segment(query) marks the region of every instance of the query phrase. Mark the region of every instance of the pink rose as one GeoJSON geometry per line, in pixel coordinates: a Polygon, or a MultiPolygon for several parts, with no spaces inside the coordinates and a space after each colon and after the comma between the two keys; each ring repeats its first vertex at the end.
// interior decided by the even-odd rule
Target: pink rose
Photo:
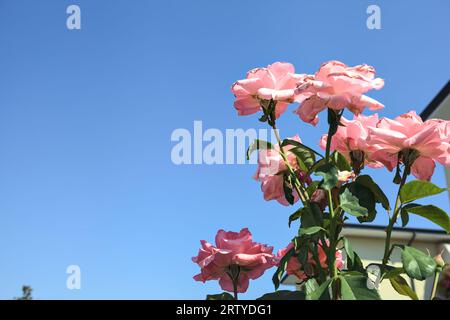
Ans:
{"type": "MultiPolygon", "coordinates": [[[[318,273],[317,267],[317,263],[313,256],[312,252],[308,252],[308,258],[307,262],[313,269],[312,274],[302,266],[298,258],[297,253],[289,259],[286,269],[286,273],[289,275],[295,275],[299,279],[303,281],[309,278],[318,273]]],[[[320,264],[319,268],[324,269],[328,268],[327,259],[327,255],[322,245],[322,241],[318,241],[318,256],[320,264]]],[[[344,265],[341,250],[337,250],[335,255],[336,259],[336,266],[339,270],[342,269],[344,265]]],[[[279,262],[289,250],[290,251],[295,245],[291,242],[287,247],[278,251],[277,256],[279,262]]],[[[326,240],[327,245],[330,243],[326,240]]]]}
{"type": "Polygon", "coordinates": [[[280,62],[276,62],[265,68],[258,68],[248,71],[246,79],[240,80],[234,83],[231,89],[236,98],[234,105],[238,112],[238,115],[248,115],[253,114],[261,110],[261,104],[267,104],[272,98],[276,103],[275,113],[277,118],[285,111],[288,105],[294,101],[294,91],[296,84],[303,76],[295,74],[295,70],[293,65],[289,63],[280,62]]]}
{"type": "Polygon", "coordinates": [[[384,85],[384,81],[379,78],[375,78],[375,70],[372,66],[366,65],[360,65],[353,67],[349,67],[341,62],[337,61],[330,61],[322,65],[317,73],[313,76],[304,77],[299,81],[297,89],[295,91],[295,101],[300,103],[300,107],[294,111],[304,121],[316,125],[318,121],[317,114],[328,108],[336,110],[341,110],[347,108],[355,114],[360,114],[366,106],[371,110],[376,110],[384,107],[381,103],[363,94],[372,89],[381,89],[384,85]]]}
{"type": "MultiPolygon", "coordinates": [[[[361,168],[366,164],[370,167],[375,168],[381,167],[382,163],[375,161],[370,157],[372,153],[378,150],[377,146],[368,143],[369,129],[371,127],[376,127],[379,120],[378,113],[370,116],[359,115],[355,115],[353,120],[348,120],[341,116],[341,122],[344,126],[339,126],[336,134],[332,137],[331,146],[332,151],[336,150],[345,156],[349,162],[353,164],[356,171],[361,168]],[[355,168],[355,165],[361,167],[355,168]]],[[[327,141],[328,135],[324,134],[321,139],[320,143],[320,147],[325,150],[327,141]]]]}
{"type": "Polygon", "coordinates": [[[192,258],[193,262],[198,264],[201,269],[200,273],[193,278],[198,281],[218,280],[222,289],[228,291],[233,292],[233,282],[232,277],[236,275],[237,287],[237,292],[242,293],[246,292],[249,284],[249,279],[257,279],[268,269],[276,265],[276,257],[272,254],[273,247],[258,243],[252,241],[252,235],[248,229],[244,228],[239,233],[235,232],[227,232],[223,230],[219,230],[215,238],[216,246],[202,240],[200,249],[197,256],[192,258]],[[237,269],[237,273],[233,272],[237,269]]]}
{"type": "Polygon", "coordinates": [[[450,141],[450,121],[439,119],[429,119],[426,124],[435,126],[438,128],[439,132],[443,139],[446,139],[450,141]]]}
{"type": "Polygon", "coordinates": [[[376,127],[369,128],[369,143],[373,145],[378,150],[371,155],[372,159],[381,162],[391,171],[396,167],[398,161],[400,152],[400,162],[405,163],[401,156],[403,151],[413,152],[415,156],[412,163],[411,170],[413,175],[419,179],[424,180],[430,180],[435,168],[435,160],[443,165],[450,165],[450,134],[449,130],[450,126],[450,122],[441,120],[428,120],[424,122],[413,110],[394,119],[383,118],[379,122],[376,127]]]}
{"type": "MultiPolygon", "coordinates": [[[[273,149],[268,149],[260,150],[258,154],[258,167],[256,172],[254,175],[254,179],[261,182],[261,189],[264,195],[264,199],[267,201],[272,200],[276,200],[283,205],[288,206],[289,204],[285,197],[284,187],[284,174],[288,174],[288,169],[283,159],[280,154],[278,144],[276,144],[273,149]]],[[[293,146],[282,147],[287,156],[288,161],[290,165],[297,173],[300,180],[307,183],[311,180],[302,172],[299,169],[296,157],[292,152],[288,152],[293,146]]],[[[294,203],[298,201],[299,196],[293,188],[294,203]]],[[[301,142],[300,138],[296,136],[290,139],[301,142]]]]}

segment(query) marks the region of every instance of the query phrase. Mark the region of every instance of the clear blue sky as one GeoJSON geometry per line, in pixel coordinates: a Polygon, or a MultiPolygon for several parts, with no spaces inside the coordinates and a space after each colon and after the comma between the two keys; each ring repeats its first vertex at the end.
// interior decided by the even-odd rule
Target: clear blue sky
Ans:
{"type": "MultiPolygon", "coordinates": [[[[256,116],[238,118],[232,106],[231,84],[244,76],[248,69],[281,60],[294,63],[299,72],[313,73],[324,60],[339,59],[349,64],[370,63],[386,81],[385,89],[369,94],[387,105],[380,115],[392,117],[412,109],[422,110],[449,79],[450,69],[449,13],[450,5],[448,1],[240,1],[236,0],[212,1],[110,1],[64,0],[44,1],[0,0],[0,298],[7,299],[19,295],[21,284],[31,284],[36,298],[88,299],[95,298],[204,298],[205,294],[221,292],[215,281],[205,285],[191,280],[199,269],[189,259],[197,253],[200,238],[212,241],[217,229],[237,230],[248,225],[256,240],[282,248],[296,232],[287,228],[287,218],[294,210],[262,199],[259,184],[251,179],[255,169],[254,165],[174,166],[170,158],[172,131],[178,127],[192,130],[193,120],[202,120],[205,128],[261,128],[256,116]],[[69,31],[66,27],[66,6],[78,3],[82,12],[82,30],[69,31]],[[366,29],[366,7],[374,2],[382,9],[382,30],[366,29]],[[72,264],[80,265],[82,273],[82,290],[66,289],[66,267],[72,264]]],[[[324,129],[325,121],[316,129],[288,114],[279,121],[283,137],[299,133],[304,141],[315,145],[324,129]]],[[[270,271],[261,279],[251,283],[246,299],[273,290],[270,271]]],[[[393,176],[380,169],[375,178],[380,182],[390,182],[393,176]]],[[[434,226],[419,218],[413,218],[410,226],[430,228],[434,226]]],[[[440,185],[445,184],[442,166],[438,167],[433,180],[440,185]]],[[[449,210],[448,197],[444,194],[432,200],[449,210]]],[[[378,224],[386,223],[385,214],[380,210],[378,224]]],[[[394,195],[394,187],[383,187],[388,195],[394,195]]]]}

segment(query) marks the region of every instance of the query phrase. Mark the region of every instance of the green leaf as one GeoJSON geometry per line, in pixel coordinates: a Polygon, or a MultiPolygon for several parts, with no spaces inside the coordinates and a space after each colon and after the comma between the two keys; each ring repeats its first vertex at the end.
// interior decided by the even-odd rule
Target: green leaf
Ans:
{"type": "Polygon", "coordinates": [[[310,278],[305,284],[306,301],[307,300],[330,300],[329,291],[328,293],[327,287],[328,286],[324,285],[324,288],[320,289],[320,286],[315,278],[310,278]]]}
{"type": "Polygon", "coordinates": [[[402,223],[402,227],[406,227],[409,221],[409,215],[407,211],[403,207],[400,212],[401,220],[402,223]]]}
{"type": "Polygon", "coordinates": [[[344,300],[381,300],[377,290],[373,289],[369,289],[367,286],[367,280],[368,278],[362,275],[350,275],[346,276],[340,276],[339,278],[341,285],[341,295],[344,300]]]}
{"type": "Polygon", "coordinates": [[[305,172],[308,172],[315,162],[315,154],[309,150],[305,148],[301,147],[296,147],[289,150],[289,152],[291,152],[296,155],[298,164],[299,164],[301,170],[305,172]]]}
{"type": "Polygon", "coordinates": [[[342,277],[339,277],[340,281],[341,288],[340,288],[343,301],[344,300],[357,300],[356,296],[352,289],[344,277],[340,276],[342,277]]]}
{"type": "Polygon", "coordinates": [[[361,206],[357,197],[356,197],[351,193],[349,189],[345,189],[345,191],[339,196],[340,198],[340,207],[346,212],[352,215],[357,217],[364,216],[368,214],[368,212],[367,208],[361,206]]]}
{"type": "Polygon", "coordinates": [[[324,179],[323,180],[320,187],[326,190],[330,190],[337,185],[338,181],[338,171],[337,167],[333,164],[332,163],[328,163],[326,164],[321,166],[316,169],[315,175],[320,176],[324,179]]]}
{"type": "Polygon", "coordinates": [[[305,300],[305,295],[303,292],[299,291],[280,290],[274,292],[265,294],[262,296],[256,299],[257,300],[305,300]]]}
{"type": "Polygon", "coordinates": [[[374,196],[376,202],[381,204],[386,210],[390,210],[390,206],[389,201],[387,197],[381,189],[373,180],[370,176],[366,175],[361,175],[356,178],[355,182],[358,184],[363,186],[367,188],[371,191],[374,196]]]}
{"type": "Polygon", "coordinates": [[[260,122],[266,122],[268,120],[269,116],[269,114],[265,113],[258,119],[260,122]]]}
{"type": "Polygon", "coordinates": [[[347,269],[350,271],[356,271],[362,274],[366,274],[366,270],[360,258],[356,252],[353,252],[354,255],[354,259],[352,260],[347,260],[347,269]]]}
{"type": "Polygon", "coordinates": [[[384,279],[389,279],[397,276],[398,275],[405,273],[405,270],[402,268],[397,268],[389,266],[385,266],[392,268],[390,269],[384,273],[383,278],[384,279]]]}
{"type": "Polygon", "coordinates": [[[301,250],[302,247],[305,247],[308,241],[305,241],[305,239],[300,237],[296,237],[292,239],[293,244],[294,242],[294,247],[297,253],[301,250]]]}
{"type": "Polygon", "coordinates": [[[425,218],[431,221],[440,226],[448,233],[450,233],[450,218],[445,211],[433,205],[414,205],[408,206],[408,205],[402,208],[402,212],[406,211],[409,213],[415,214],[425,218]]]}
{"type": "Polygon", "coordinates": [[[318,284],[316,279],[312,278],[310,278],[307,282],[306,280],[305,287],[306,299],[309,300],[310,300],[309,297],[311,294],[319,288],[319,284],[318,284]]]}
{"type": "Polygon", "coordinates": [[[312,196],[315,191],[318,187],[320,183],[320,181],[313,181],[307,186],[306,190],[310,198],[312,196]]]}
{"type": "Polygon", "coordinates": [[[436,264],[432,257],[414,248],[407,246],[403,248],[401,259],[402,258],[403,267],[406,273],[412,278],[419,280],[424,280],[428,277],[434,274],[436,268],[436,264]]]}
{"type": "Polygon", "coordinates": [[[321,227],[317,226],[312,226],[314,227],[304,228],[300,228],[299,231],[299,236],[311,235],[319,232],[320,231],[325,231],[325,229],[321,227]]]}
{"type": "Polygon", "coordinates": [[[328,279],[314,290],[314,291],[307,292],[306,300],[319,300],[324,294],[330,285],[332,281],[332,279],[328,279]]]}
{"type": "Polygon", "coordinates": [[[295,199],[293,195],[291,175],[285,175],[283,179],[283,186],[285,197],[285,198],[290,205],[293,205],[295,201],[295,199]]]}
{"type": "Polygon", "coordinates": [[[344,237],[343,239],[344,247],[345,250],[348,258],[352,261],[354,261],[355,257],[355,254],[352,248],[348,239],[344,237]]]}
{"type": "Polygon", "coordinates": [[[447,190],[446,188],[441,188],[430,182],[426,181],[419,180],[415,180],[407,183],[401,188],[400,193],[400,198],[402,203],[407,203],[415,200],[434,195],[441,193],[447,190]]]}
{"type": "MultiPolygon", "coordinates": [[[[395,176],[393,180],[393,183],[399,185],[401,183],[402,179],[402,177],[400,165],[400,161],[398,161],[397,160],[396,172],[395,176]]],[[[400,154],[398,154],[398,159],[400,160],[400,154]]]]}
{"type": "Polygon", "coordinates": [[[350,183],[345,186],[351,193],[351,194],[357,198],[360,205],[361,206],[367,209],[368,214],[363,216],[359,216],[357,220],[361,223],[366,222],[371,222],[375,219],[376,213],[376,204],[374,195],[370,189],[360,184],[355,181],[355,182],[350,183]]]}
{"type": "Polygon", "coordinates": [[[414,300],[419,300],[416,293],[411,289],[407,282],[402,276],[398,275],[397,275],[390,278],[389,279],[392,286],[398,293],[402,295],[407,296],[414,300]]]}
{"type": "Polygon", "coordinates": [[[297,244],[296,247],[297,253],[298,251],[297,259],[302,265],[306,265],[307,261],[308,262],[310,250],[309,247],[310,247],[310,243],[309,239],[302,238],[300,237],[296,237],[297,240],[300,241],[300,245],[297,244]]]}
{"type": "Polygon", "coordinates": [[[323,216],[322,212],[316,203],[311,203],[309,207],[305,207],[303,213],[302,211],[301,220],[301,227],[304,228],[308,228],[314,226],[322,226],[323,224],[323,216]]]}
{"type": "Polygon", "coordinates": [[[351,171],[352,169],[351,165],[349,163],[345,157],[345,156],[340,153],[336,151],[331,155],[331,158],[334,163],[340,172],[341,171],[351,171]]]}
{"type": "Polygon", "coordinates": [[[275,113],[276,103],[273,99],[269,100],[270,101],[264,100],[260,101],[263,111],[263,116],[259,118],[259,121],[263,122],[267,121],[270,126],[274,126],[275,124],[275,113]]]}
{"type": "Polygon", "coordinates": [[[281,147],[286,147],[284,146],[290,145],[307,150],[312,153],[317,155],[322,158],[324,157],[319,153],[317,152],[313,149],[305,145],[298,141],[290,139],[284,139],[281,145],[281,147]]]}
{"type": "Polygon", "coordinates": [[[342,276],[366,276],[362,273],[357,271],[352,271],[346,270],[348,271],[341,271],[340,274],[342,276]]]}
{"type": "Polygon", "coordinates": [[[272,278],[273,284],[274,282],[275,289],[278,289],[279,285],[287,266],[288,262],[295,252],[295,248],[293,248],[287,252],[282,258],[276,271],[272,278]]]}
{"type": "Polygon", "coordinates": [[[290,215],[288,224],[290,228],[292,222],[298,219],[302,216],[303,212],[305,212],[306,208],[301,208],[299,209],[292,214],[290,215]]]}
{"type": "Polygon", "coordinates": [[[299,167],[300,170],[304,172],[308,172],[309,170],[309,166],[297,155],[296,157],[297,163],[299,167]]]}
{"type": "Polygon", "coordinates": [[[320,167],[326,164],[327,162],[325,158],[323,158],[319,160],[314,163],[314,164],[308,172],[308,175],[310,175],[314,172],[320,167]]]}
{"type": "Polygon", "coordinates": [[[358,198],[360,205],[368,210],[368,215],[358,217],[359,222],[371,222],[375,219],[377,211],[376,210],[376,203],[380,203],[386,210],[390,209],[389,201],[378,185],[374,182],[370,176],[366,175],[363,175],[356,178],[354,182],[346,185],[354,196],[358,198]]]}
{"type": "Polygon", "coordinates": [[[217,294],[207,295],[206,300],[234,300],[234,298],[230,293],[224,292],[223,293],[217,294]]]}
{"type": "Polygon", "coordinates": [[[269,142],[257,139],[255,139],[251,144],[247,150],[246,154],[247,158],[247,160],[250,160],[250,157],[252,153],[256,150],[271,149],[273,149],[273,147],[271,143],[269,142]]]}

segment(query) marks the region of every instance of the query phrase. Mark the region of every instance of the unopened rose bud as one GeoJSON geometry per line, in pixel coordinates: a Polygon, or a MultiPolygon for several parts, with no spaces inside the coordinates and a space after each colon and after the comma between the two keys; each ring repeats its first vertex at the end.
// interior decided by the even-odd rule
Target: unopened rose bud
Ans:
{"type": "Polygon", "coordinates": [[[445,262],[441,254],[436,255],[434,258],[433,258],[437,265],[442,268],[443,266],[444,268],[445,262]]]}

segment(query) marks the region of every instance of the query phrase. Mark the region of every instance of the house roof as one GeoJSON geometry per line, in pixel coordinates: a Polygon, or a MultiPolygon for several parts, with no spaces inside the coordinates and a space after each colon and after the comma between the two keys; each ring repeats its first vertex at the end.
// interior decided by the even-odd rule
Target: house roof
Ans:
{"type": "MultiPolygon", "coordinates": [[[[450,234],[448,234],[444,231],[431,229],[415,228],[406,228],[394,227],[392,235],[393,238],[403,240],[409,240],[414,237],[417,240],[434,242],[439,243],[450,243],[450,234]]],[[[359,237],[372,238],[382,238],[384,239],[386,235],[385,232],[386,227],[384,226],[371,225],[361,224],[345,224],[342,233],[343,235],[359,237]]]]}
{"type": "Polygon", "coordinates": [[[443,103],[446,99],[446,98],[450,96],[450,82],[449,80],[446,84],[422,112],[420,115],[424,121],[425,120],[428,119],[443,103]]]}
{"type": "MultiPolygon", "coordinates": [[[[438,234],[443,235],[447,234],[445,231],[441,230],[430,229],[422,228],[408,228],[394,227],[393,229],[394,231],[405,232],[427,233],[432,234],[438,234]]],[[[384,231],[386,228],[385,226],[375,225],[359,224],[355,224],[351,223],[349,224],[345,224],[344,228],[355,229],[363,228],[365,229],[380,230],[384,231]]]]}

